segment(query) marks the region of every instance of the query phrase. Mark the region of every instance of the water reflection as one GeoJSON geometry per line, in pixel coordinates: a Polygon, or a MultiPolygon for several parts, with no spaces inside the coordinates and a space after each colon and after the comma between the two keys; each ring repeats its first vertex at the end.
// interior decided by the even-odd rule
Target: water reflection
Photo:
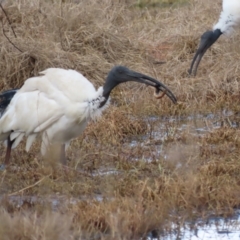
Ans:
{"type": "MultiPolygon", "coordinates": [[[[193,223],[186,223],[184,227],[179,228],[173,224],[173,229],[176,229],[176,231],[166,236],[162,236],[161,239],[166,240],[230,240],[228,239],[235,240],[240,240],[240,212],[238,209],[233,216],[227,218],[213,217],[205,221],[199,220],[193,223]]],[[[154,238],[148,237],[149,240],[154,238]]]]}

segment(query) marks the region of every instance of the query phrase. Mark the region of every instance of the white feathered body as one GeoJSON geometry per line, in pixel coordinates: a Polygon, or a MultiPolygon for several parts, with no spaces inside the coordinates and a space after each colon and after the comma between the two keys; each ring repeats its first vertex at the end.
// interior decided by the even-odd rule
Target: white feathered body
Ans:
{"type": "Polygon", "coordinates": [[[233,27],[239,24],[240,24],[240,0],[223,0],[222,5],[222,10],[218,23],[214,25],[213,30],[220,29],[222,33],[226,34],[230,33],[233,27]]]}
{"type": "Polygon", "coordinates": [[[33,142],[38,135],[42,135],[42,141],[41,152],[44,155],[49,144],[62,143],[60,144],[68,143],[74,138],[78,137],[85,128],[89,119],[95,119],[100,116],[103,110],[108,104],[99,109],[100,102],[104,100],[102,94],[104,89],[101,87],[96,91],[92,83],[87,80],[83,75],[73,70],[67,70],[56,68],[50,68],[40,73],[43,75],[27,79],[21,89],[15,95],[8,106],[4,114],[0,120],[0,141],[5,141],[10,134],[10,140],[15,140],[13,148],[17,146],[24,136],[27,136],[26,150],[28,151],[33,142]]]}

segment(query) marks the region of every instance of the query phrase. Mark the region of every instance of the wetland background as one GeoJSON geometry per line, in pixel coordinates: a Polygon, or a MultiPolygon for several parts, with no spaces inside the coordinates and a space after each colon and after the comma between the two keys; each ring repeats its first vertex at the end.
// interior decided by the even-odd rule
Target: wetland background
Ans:
{"type": "MultiPolygon", "coordinates": [[[[198,44],[201,34],[212,26],[219,16],[221,9],[221,1],[195,0],[114,0],[90,0],[86,1],[74,0],[26,0],[12,1],[1,1],[10,21],[10,25],[3,11],[0,12],[2,27],[0,35],[1,48],[0,61],[0,90],[20,87],[26,79],[49,67],[71,68],[80,71],[97,87],[101,86],[109,70],[115,65],[120,64],[158,79],[168,86],[178,98],[179,103],[175,106],[166,97],[157,101],[153,96],[153,89],[132,83],[122,84],[112,94],[111,105],[99,121],[90,123],[82,136],[72,142],[67,154],[69,170],[66,175],[57,161],[40,157],[38,142],[28,154],[24,150],[24,143],[13,151],[11,167],[0,174],[0,239],[138,239],[157,238],[180,239],[181,232],[189,222],[191,230],[197,229],[198,219],[206,220],[213,216],[232,217],[240,206],[240,167],[239,94],[240,70],[239,65],[240,53],[238,28],[229,38],[222,36],[205,55],[201,63],[196,77],[189,76],[187,71],[198,44]]],[[[5,147],[1,146],[1,158],[3,162],[5,147]]]]}

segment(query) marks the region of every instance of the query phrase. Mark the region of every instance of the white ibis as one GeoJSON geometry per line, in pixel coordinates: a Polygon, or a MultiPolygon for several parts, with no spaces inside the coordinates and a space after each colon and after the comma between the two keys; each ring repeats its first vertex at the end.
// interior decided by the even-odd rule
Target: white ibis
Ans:
{"type": "Polygon", "coordinates": [[[214,25],[213,30],[209,31],[206,31],[201,37],[199,47],[193,59],[189,70],[189,74],[193,74],[196,75],[198,67],[199,64],[203,56],[207,50],[208,49],[214,44],[221,35],[230,32],[235,25],[240,24],[240,0],[223,0],[222,3],[222,11],[219,18],[218,23],[214,25]],[[195,63],[195,68],[193,71],[194,65],[195,63]]]}
{"type": "Polygon", "coordinates": [[[41,152],[43,156],[52,144],[58,144],[61,148],[60,158],[62,163],[66,166],[65,150],[72,139],[77,137],[82,133],[90,119],[95,119],[101,115],[103,110],[108,104],[111,91],[119,84],[129,81],[133,81],[146,84],[155,88],[156,98],[160,98],[158,93],[163,92],[171,99],[173,103],[177,102],[176,98],[170,90],[159,81],[146,75],[131,70],[123,66],[115,66],[109,72],[104,85],[96,91],[92,83],[87,80],[83,75],[74,70],[66,70],[58,68],[50,68],[40,73],[41,76],[34,77],[27,79],[22,87],[18,90],[7,91],[2,94],[2,108],[6,108],[0,120],[0,141],[7,141],[7,148],[4,165],[8,165],[10,158],[11,149],[17,146],[24,136],[27,137],[26,148],[28,152],[33,142],[38,135],[42,136],[41,152]]]}

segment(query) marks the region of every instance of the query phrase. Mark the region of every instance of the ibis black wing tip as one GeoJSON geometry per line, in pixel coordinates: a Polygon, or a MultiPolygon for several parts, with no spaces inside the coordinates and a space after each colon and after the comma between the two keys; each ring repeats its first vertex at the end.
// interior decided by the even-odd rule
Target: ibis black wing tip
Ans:
{"type": "Polygon", "coordinates": [[[0,93],[0,117],[1,117],[8,106],[12,99],[16,93],[18,89],[10,89],[12,90],[7,90],[0,93]]]}

